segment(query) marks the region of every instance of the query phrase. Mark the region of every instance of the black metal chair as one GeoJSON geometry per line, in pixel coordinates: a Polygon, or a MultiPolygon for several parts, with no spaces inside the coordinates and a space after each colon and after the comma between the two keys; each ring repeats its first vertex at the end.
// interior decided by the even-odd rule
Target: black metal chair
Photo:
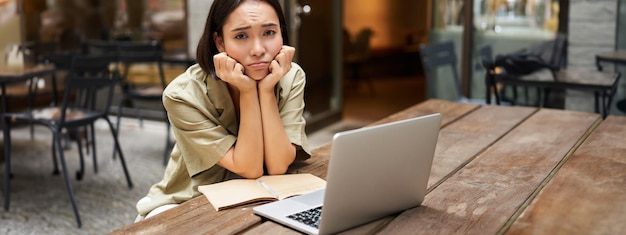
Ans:
{"type": "MultiPolygon", "coordinates": [[[[116,128],[119,130],[124,107],[130,106],[139,122],[141,127],[143,127],[143,118],[138,103],[146,102],[160,105],[162,108],[162,94],[167,84],[165,78],[163,67],[163,53],[162,44],[158,41],[144,41],[140,42],[130,41],[103,41],[93,40],[85,42],[84,49],[86,54],[115,55],[117,59],[116,69],[120,70],[122,75],[121,89],[122,95],[119,99],[116,122],[116,128]],[[158,72],[158,84],[142,84],[133,82],[128,77],[131,66],[140,64],[156,65],[158,72]]],[[[173,143],[170,139],[170,124],[164,108],[163,109],[165,123],[167,127],[165,149],[163,155],[163,164],[166,165],[169,155],[173,143]]],[[[116,156],[114,151],[113,158],[116,156]]]]}
{"type": "MultiPolygon", "coordinates": [[[[514,105],[524,105],[539,106],[543,107],[548,101],[549,94],[553,91],[549,89],[537,89],[537,94],[538,98],[535,105],[529,99],[528,87],[524,87],[524,102],[520,102],[518,99],[517,86],[511,86],[512,93],[512,97],[506,98],[505,89],[497,89],[498,84],[497,80],[505,80],[503,79],[514,80],[519,79],[525,76],[543,76],[547,73],[554,78],[557,72],[565,66],[564,60],[566,54],[567,36],[559,33],[554,39],[534,44],[528,47],[508,55],[519,55],[530,56],[542,63],[542,69],[535,65],[536,69],[521,72],[515,71],[507,71],[502,61],[505,55],[497,55],[490,69],[495,70],[496,67],[500,67],[503,71],[500,73],[494,73],[488,74],[486,79],[487,85],[487,90],[494,90],[496,104],[500,104],[502,99],[514,105]]],[[[489,92],[486,97],[490,97],[489,92]]],[[[490,104],[490,99],[486,101],[490,104]]]]}
{"type": "Polygon", "coordinates": [[[619,100],[616,105],[618,109],[619,110],[626,113],[626,99],[621,99],[623,100],[619,100]]]}
{"type": "Polygon", "coordinates": [[[57,43],[53,42],[49,42],[29,41],[31,42],[26,42],[20,45],[20,49],[24,54],[24,63],[30,63],[34,64],[39,63],[45,63],[45,56],[49,54],[59,53],[60,49],[57,43]]]}
{"type": "Polygon", "coordinates": [[[444,94],[438,94],[436,85],[441,84],[447,84],[441,79],[445,79],[437,76],[438,69],[442,68],[446,68],[450,70],[452,74],[452,87],[448,87],[448,91],[453,92],[453,100],[459,102],[484,104],[484,100],[478,99],[471,99],[464,96],[461,87],[461,83],[457,67],[457,56],[455,52],[454,43],[451,41],[446,41],[442,42],[436,42],[425,44],[420,46],[420,55],[425,74],[427,86],[427,96],[439,98],[444,94]]]}
{"type": "Polygon", "coordinates": [[[92,40],[88,40],[82,45],[82,49],[84,54],[95,55],[117,55],[117,41],[92,40]]]}
{"type": "MultiPolygon", "coordinates": [[[[52,153],[56,169],[57,167],[57,152],[59,157],[66,186],[72,205],[78,226],[82,226],[81,220],[68,174],[62,143],[62,134],[64,130],[70,133],[75,133],[83,128],[91,128],[90,137],[93,142],[93,156],[95,165],[95,134],[93,124],[100,119],[104,119],[108,124],[114,140],[115,149],[120,156],[120,160],[129,188],[133,186],[117,136],[117,130],[109,119],[109,109],[111,105],[115,85],[119,80],[119,74],[109,69],[109,65],[116,60],[112,56],[74,56],[65,84],[65,90],[62,104],[57,107],[47,107],[34,109],[30,112],[12,113],[7,113],[3,116],[6,120],[9,137],[11,121],[30,121],[36,124],[47,126],[53,133],[52,153]]],[[[84,173],[84,158],[82,153],[80,135],[76,135],[80,160],[80,169],[76,174],[77,178],[81,179],[84,173]]],[[[10,185],[5,184],[5,209],[8,210],[9,206],[10,185]]],[[[10,168],[10,156],[5,156],[7,165],[4,177],[9,177],[11,173],[10,168]]],[[[10,153],[10,138],[4,140],[7,148],[6,152],[10,153]]]]}
{"type": "MultiPolygon", "coordinates": [[[[56,43],[52,42],[29,41],[19,45],[19,50],[23,53],[24,57],[23,59],[25,64],[45,64],[50,63],[47,57],[52,54],[61,54],[60,49],[56,43]]],[[[29,110],[35,106],[35,100],[40,93],[38,87],[41,82],[45,83],[46,79],[43,77],[35,77],[22,87],[26,89],[16,89],[22,91],[20,95],[27,96],[29,110]]],[[[52,87],[51,91],[52,97],[51,105],[56,105],[58,100],[57,81],[56,75],[52,75],[51,79],[50,79],[52,87]]],[[[30,125],[31,139],[34,138],[34,130],[33,125],[30,125]]],[[[57,71],[61,70],[59,65],[55,65],[57,71]]],[[[10,96],[14,94],[7,94],[10,96]]]]}
{"type": "Polygon", "coordinates": [[[360,30],[353,40],[350,40],[350,36],[347,31],[344,30],[344,38],[345,42],[344,49],[344,64],[350,68],[352,74],[351,78],[353,83],[354,83],[354,87],[357,87],[360,80],[366,80],[370,93],[375,93],[374,87],[373,83],[371,79],[367,74],[363,73],[363,69],[370,58],[371,54],[370,42],[373,35],[373,31],[369,28],[365,28],[360,30]]]}
{"type": "Polygon", "coordinates": [[[117,118],[117,129],[119,130],[124,105],[131,105],[140,123],[140,126],[144,126],[141,112],[137,105],[138,102],[145,102],[156,103],[163,108],[164,118],[166,126],[166,138],[165,147],[163,155],[163,165],[167,163],[170,151],[173,144],[170,138],[170,125],[167,113],[162,105],[162,98],[163,92],[167,84],[165,78],[163,67],[163,53],[162,44],[158,41],[147,41],[143,42],[118,42],[117,45],[119,60],[122,71],[122,96],[118,107],[117,118]],[[157,66],[158,74],[158,84],[142,84],[131,81],[128,77],[131,66],[138,64],[152,64],[157,66]]]}

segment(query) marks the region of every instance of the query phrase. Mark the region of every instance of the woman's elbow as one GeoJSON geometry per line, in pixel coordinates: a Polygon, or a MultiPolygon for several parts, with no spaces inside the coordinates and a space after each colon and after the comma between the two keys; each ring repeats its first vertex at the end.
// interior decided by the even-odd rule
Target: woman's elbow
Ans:
{"type": "Polygon", "coordinates": [[[240,176],[249,179],[255,179],[261,177],[263,174],[263,170],[261,167],[260,169],[250,170],[245,171],[238,174],[240,176]]]}
{"type": "Polygon", "coordinates": [[[267,172],[270,175],[281,175],[286,173],[288,169],[289,165],[290,164],[283,164],[276,166],[268,167],[267,172]]]}

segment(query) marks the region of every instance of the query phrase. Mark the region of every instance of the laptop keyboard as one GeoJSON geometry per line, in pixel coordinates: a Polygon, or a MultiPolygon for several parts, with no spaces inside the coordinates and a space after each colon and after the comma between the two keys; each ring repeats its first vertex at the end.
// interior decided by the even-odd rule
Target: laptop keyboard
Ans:
{"type": "Polygon", "coordinates": [[[313,208],[287,216],[289,218],[300,222],[313,227],[315,228],[319,228],[320,219],[322,206],[321,206],[313,208]]]}

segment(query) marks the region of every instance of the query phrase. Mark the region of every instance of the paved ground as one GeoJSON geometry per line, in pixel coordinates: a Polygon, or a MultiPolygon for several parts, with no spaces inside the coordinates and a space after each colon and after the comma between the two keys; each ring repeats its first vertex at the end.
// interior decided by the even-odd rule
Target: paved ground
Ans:
{"type": "MultiPolygon", "coordinates": [[[[136,120],[125,120],[121,138],[124,153],[134,187],[129,189],[124,176],[119,158],[112,160],[112,139],[104,120],[97,125],[98,155],[99,173],[94,173],[92,157],[88,155],[85,163],[86,171],[82,181],[77,181],[74,173],[79,167],[78,154],[75,146],[65,151],[69,171],[83,225],[79,230],[77,225],[62,175],[52,175],[51,134],[45,127],[36,127],[34,140],[31,140],[27,127],[12,129],[12,171],[14,176],[11,182],[10,211],[0,210],[0,234],[104,234],[131,223],[137,215],[133,204],[144,195],[150,186],[161,178],[164,168],[161,164],[164,138],[163,124],[156,122],[146,122],[141,130],[136,120]]],[[[3,162],[0,177],[4,180],[5,165],[3,162]]],[[[4,201],[5,193],[0,197],[4,201]]]]}

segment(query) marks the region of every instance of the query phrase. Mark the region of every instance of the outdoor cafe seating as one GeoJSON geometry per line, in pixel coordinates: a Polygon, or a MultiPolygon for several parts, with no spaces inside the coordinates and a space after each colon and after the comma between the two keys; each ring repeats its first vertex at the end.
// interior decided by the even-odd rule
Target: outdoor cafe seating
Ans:
{"type": "Polygon", "coordinates": [[[133,186],[117,135],[117,130],[109,118],[109,114],[114,88],[119,80],[119,76],[115,70],[110,70],[109,65],[116,60],[112,56],[99,56],[71,55],[66,61],[71,61],[65,83],[63,99],[59,106],[53,106],[29,109],[24,112],[3,112],[2,118],[4,138],[5,166],[5,209],[8,210],[10,201],[11,151],[11,124],[22,121],[45,126],[49,128],[53,136],[52,155],[55,171],[58,171],[57,157],[60,162],[63,175],[78,227],[82,226],[79,210],[75,199],[74,192],[67,169],[62,136],[64,132],[72,133],[77,143],[80,163],[80,169],[76,174],[77,179],[82,179],[84,172],[84,158],[82,148],[81,132],[90,133],[89,139],[92,147],[92,155],[94,159],[94,167],[97,173],[96,148],[94,122],[103,118],[107,123],[114,139],[114,144],[118,154],[129,188],[133,186]]]}

